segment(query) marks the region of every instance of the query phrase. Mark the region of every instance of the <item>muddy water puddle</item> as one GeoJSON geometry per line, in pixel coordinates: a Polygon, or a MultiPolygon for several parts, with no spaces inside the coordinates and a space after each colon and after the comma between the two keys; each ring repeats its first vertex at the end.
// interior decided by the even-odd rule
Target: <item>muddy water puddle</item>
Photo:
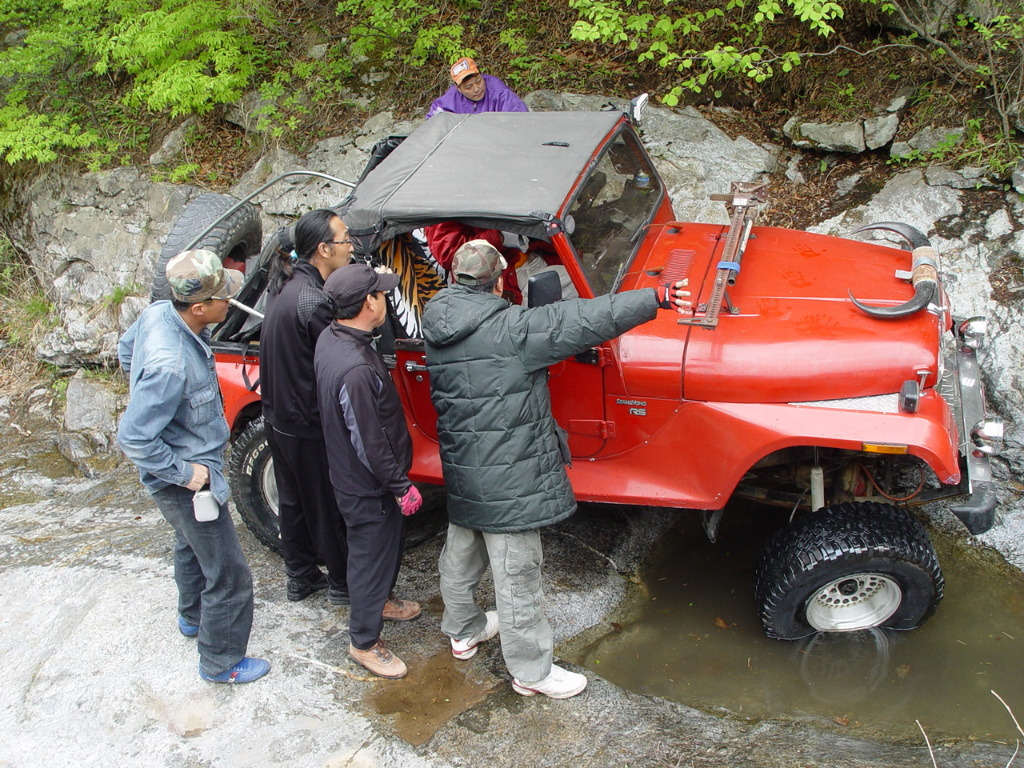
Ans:
{"type": "Polygon", "coordinates": [[[754,563],[761,546],[778,522],[773,513],[736,511],[727,513],[716,545],[708,542],[696,514],[684,516],[667,536],[644,579],[648,592],[635,622],[619,626],[571,658],[620,686],[708,710],[723,710],[748,718],[818,718],[857,735],[884,740],[921,742],[918,719],[933,740],[967,738],[1013,742],[1019,735],[1007,711],[990,691],[995,690],[1024,723],[1024,576],[992,551],[939,536],[935,543],[946,580],[945,596],[936,613],[918,630],[900,633],[876,630],[819,636],[795,642],[766,639],[756,615],[753,594],[754,563]]]}
{"type": "Polygon", "coordinates": [[[424,743],[448,720],[484,700],[497,684],[496,680],[484,680],[474,676],[475,669],[469,665],[455,661],[451,653],[446,649],[427,660],[409,660],[409,676],[400,682],[384,681],[367,697],[368,704],[379,714],[391,717],[394,733],[415,746],[424,743]]]}

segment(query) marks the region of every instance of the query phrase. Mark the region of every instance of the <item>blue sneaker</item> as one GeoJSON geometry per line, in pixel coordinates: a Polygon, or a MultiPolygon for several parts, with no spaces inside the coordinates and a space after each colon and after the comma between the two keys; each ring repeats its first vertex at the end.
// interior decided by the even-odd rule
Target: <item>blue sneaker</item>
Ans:
{"type": "Polygon", "coordinates": [[[216,676],[206,673],[200,664],[199,671],[200,677],[207,682],[222,683],[247,683],[257,680],[269,672],[270,666],[268,661],[261,659],[249,657],[244,657],[241,661],[226,671],[216,676]]]}
{"type": "Polygon", "coordinates": [[[199,632],[199,626],[191,624],[180,615],[178,617],[178,627],[181,634],[188,638],[196,638],[199,632]]]}

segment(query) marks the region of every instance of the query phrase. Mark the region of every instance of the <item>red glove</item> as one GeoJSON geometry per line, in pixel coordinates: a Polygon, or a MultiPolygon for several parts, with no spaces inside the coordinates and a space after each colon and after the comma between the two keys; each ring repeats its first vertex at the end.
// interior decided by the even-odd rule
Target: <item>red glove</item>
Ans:
{"type": "Polygon", "coordinates": [[[655,290],[657,291],[658,307],[662,309],[668,309],[673,308],[672,300],[674,297],[674,290],[672,284],[664,284],[666,285],[661,285],[655,290]]]}
{"type": "Polygon", "coordinates": [[[415,485],[411,485],[405,495],[398,499],[401,512],[404,516],[410,516],[416,512],[421,506],[423,501],[422,496],[415,485]]]}

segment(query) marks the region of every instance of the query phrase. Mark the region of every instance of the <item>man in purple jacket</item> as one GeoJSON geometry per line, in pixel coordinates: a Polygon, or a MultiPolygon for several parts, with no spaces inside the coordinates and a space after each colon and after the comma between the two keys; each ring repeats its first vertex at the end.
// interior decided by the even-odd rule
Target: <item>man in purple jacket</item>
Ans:
{"type": "Polygon", "coordinates": [[[426,115],[427,119],[440,112],[448,112],[460,114],[472,114],[486,112],[524,112],[529,111],[524,102],[506,85],[497,77],[481,74],[472,58],[464,57],[456,61],[449,71],[454,84],[439,98],[432,103],[426,115]]]}

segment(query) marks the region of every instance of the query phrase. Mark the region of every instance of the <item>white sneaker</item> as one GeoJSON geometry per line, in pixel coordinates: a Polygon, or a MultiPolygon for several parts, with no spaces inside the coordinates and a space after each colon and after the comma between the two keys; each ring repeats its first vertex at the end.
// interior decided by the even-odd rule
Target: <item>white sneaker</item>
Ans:
{"type": "Polygon", "coordinates": [[[461,660],[467,660],[473,657],[477,652],[479,643],[489,640],[499,633],[499,619],[496,611],[489,611],[485,613],[486,621],[484,629],[479,633],[463,640],[451,639],[452,654],[455,658],[461,660]]]}
{"type": "Polygon", "coordinates": [[[557,699],[565,699],[579,694],[587,687],[588,679],[583,675],[552,665],[550,674],[539,682],[527,686],[514,677],[512,683],[513,689],[518,693],[525,696],[532,696],[538,693],[557,699]]]}

